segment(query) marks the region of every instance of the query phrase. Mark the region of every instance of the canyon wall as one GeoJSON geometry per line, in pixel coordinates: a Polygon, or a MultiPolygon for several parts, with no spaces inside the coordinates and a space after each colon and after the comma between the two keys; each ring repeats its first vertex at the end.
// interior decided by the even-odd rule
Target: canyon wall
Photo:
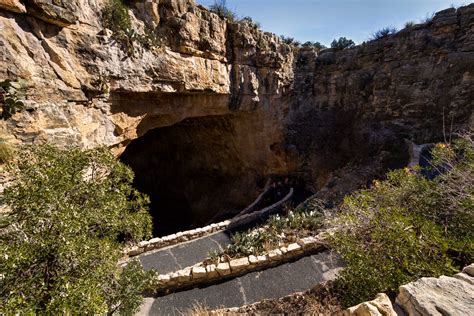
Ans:
{"type": "Polygon", "coordinates": [[[382,150],[403,156],[405,138],[421,144],[444,140],[444,131],[448,140],[450,131],[458,131],[474,125],[474,4],[456,9],[452,8],[437,13],[431,22],[408,27],[395,34],[342,51],[324,50],[317,57],[312,50],[302,49],[296,58],[292,109],[288,119],[288,130],[285,134],[287,143],[305,163],[307,173],[315,173],[322,168],[332,170],[343,163],[374,156],[382,150]]]}
{"type": "MultiPolygon", "coordinates": [[[[442,11],[431,22],[410,27],[390,36],[342,51],[330,49],[319,53],[309,48],[298,49],[284,43],[274,34],[262,32],[250,23],[230,23],[191,0],[129,0],[132,25],[138,34],[154,33],[162,45],[145,47],[137,41],[129,41],[126,47],[104,28],[101,13],[106,0],[0,0],[0,81],[10,79],[20,87],[26,108],[7,120],[0,120],[0,137],[13,144],[50,142],[62,146],[94,147],[104,145],[113,149],[137,173],[137,186],[159,200],[166,196],[163,207],[169,210],[166,216],[190,218],[187,225],[198,225],[221,211],[235,211],[249,203],[258,193],[258,189],[270,175],[289,175],[303,180],[314,191],[326,184],[333,171],[352,161],[366,161],[385,152],[388,165],[405,162],[404,137],[418,142],[432,142],[443,137],[443,115],[446,130],[465,128],[473,122],[474,82],[474,5],[442,11]],[[171,207],[181,202],[188,211],[173,212],[171,207]]],[[[164,222],[173,223],[177,218],[164,218],[164,222]]]]}

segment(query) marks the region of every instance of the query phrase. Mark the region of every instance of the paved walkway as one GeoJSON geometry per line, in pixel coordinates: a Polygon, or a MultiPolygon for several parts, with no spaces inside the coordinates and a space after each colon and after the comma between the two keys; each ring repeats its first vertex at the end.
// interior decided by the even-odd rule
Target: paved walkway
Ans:
{"type": "Polygon", "coordinates": [[[224,307],[235,307],[253,303],[268,298],[278,298],[296,292],[306,290],[323,281],[333,279],[337,270],[342,265],[338,259],[327,251],[325,252],[302,258],[296,261],[258,272],[254,272],[219,284],[184,291],[157,298],[146,298],[141,310],[137,315],[181,315],[192,308],[197,302],[212,309],[224,307]]]}
{"type": "Polygon", "coordinates": [[[159,274],[164,274],[182,269],[193,265],[206,259],[211,251],[216,251],[221,252],[231,241],[229,235],[225,232],[219,232],[212,235],[197,239],[188,242],[146,253],[138,257],[144,269],[148,270],[152,268],[155,268],[159,274]]]}

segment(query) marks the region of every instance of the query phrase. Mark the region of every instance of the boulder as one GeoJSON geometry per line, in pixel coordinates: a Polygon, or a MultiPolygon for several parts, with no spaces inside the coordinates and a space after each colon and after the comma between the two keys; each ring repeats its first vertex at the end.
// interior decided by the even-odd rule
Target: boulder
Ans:
{"type": "Polygon", "coordinates": [[[388,296],[383,293],[379,293],[374,300],[368,302],[364,302],[360,304],[350,308],[344,311],[343,314],[345,316],[353,315],[358,316],[395,316],[397,315],[388,296]]]}
{"type": "MultiPolygon", "coordinates": [[[[474,310],[474,278],[466,273],[460,273],[452,277],[442,276],[439,278],[424,278],[400,287],[400,292],[396,299],[396,303],[409,315],[471,315],[474,310]]],[[[463,271],[472,272],[472,268],[468,268],[463,271]]]]}

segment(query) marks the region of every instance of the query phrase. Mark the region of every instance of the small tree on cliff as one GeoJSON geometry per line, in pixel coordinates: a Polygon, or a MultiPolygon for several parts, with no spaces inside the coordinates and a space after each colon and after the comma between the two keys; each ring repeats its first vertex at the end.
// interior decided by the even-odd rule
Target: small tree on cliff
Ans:
{"type": "Polygon", "coordinates": [[[210,11],[215,13],[220,17],[224,19],[228,19],[230,22],[234,22],[237,18],[237,16],[233,11],[228,8],[226,0],[215,0],[214,4],[209,7],[210,11]]]}
{"type": "Polygon", "coordinates": [[[354,47],[355,45],[354,41],[350,39],[348,39],[344,37],[340,37],[337,41],[335,38],[331,44],[331,48],[337,49],[340,50],[354,47]]]}
{"type": "Polygon", "coordinates": [[[132,171],[115,159],[107,149],[101,149],[82,151],[77,149],[61,150],[48,146],[21,149],[15,159],[15,165],[10,167],[15,180],[4,192],[3,201],[11,210],[2,218],[0,252],[0,309],[6,314],[69,314],[74,313],[95,314],[132,313],[140,305],[142,292],[146,284],[147,275],[138,263],[132,263],[122,270],[116,265],[120,258],[123,244],[150,236],[151,222],[147,209],[148,199],[133,189],[131,185],[133,177],[132,171]]]}

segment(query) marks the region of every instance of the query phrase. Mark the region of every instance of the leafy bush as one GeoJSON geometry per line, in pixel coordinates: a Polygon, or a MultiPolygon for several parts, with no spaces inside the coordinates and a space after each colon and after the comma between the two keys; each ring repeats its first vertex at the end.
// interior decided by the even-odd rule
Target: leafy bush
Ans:
{"type": "Polygon", "coordinates": [[[416,23],[413,21],[408,21],[410,22],[406,22],[404,26],[405,28],[409,28],[414,26],[416,23]]]}
{"type": "Polygon", "coordinates": [[[280,37],[283,41],[286,44],[291,45],[293,46],[298,47],[302,44],[300,42],[291,37],[287,37],[283,35],[280,36],[280,37]]]}
{"type": "Polygon", "coordinates": [[[14,153],[14,151],[12,147],[2,139],[0,139],[0,164],[9,162],[13,157],[14,153]]]}
{"type": "Polygon", "coordinates": [[[319,42],[314,42],[308,41],[302,44],[303,47],[313,47],[318,51],[328,48],[319,42]]]}
{"type": "Polygon", "coordinates": [[[153,30],[146,26],[143,34],[138,33],[132,26],[131,20],[129,14],[129,7],[121,0],[108,0],[108,1],[102,12],[104,26],[112,31],[115,39],[120,43],[127,53],[129,57],[133,56],[135,52],[134,43],[137,42],[149,49],[155,47],[163,46],[163,41],[153,30]]]}
{"type": "Polygon", "coordinates": [[[354,41],[350,39],[348,39],[344,37],[340,37],[337,41],[335,38],[331,44],[331,48],[337,49],[340,50],[354,47],[355,45],[354,41]]]}
{"type": "Polygon", "coordinates": [[[388,36],[397,32],[397,29],[392,27],[386,27],[380,30],[379,30],[372,35],[372,40],[376,40],[387,37],[388,36]]]}
{"type": "Polygon", "coordinates": [[[6,120],[13,116],[16,113],[23,110],[25,107],[23,101],[21,101],[19,97],[21,86],[18,82],[13,81],[9,80],[4,80],[6,81],[0,82],[0,86],[1,104],[2,110],[1,117],[6,120]]]}
{"type": "Polygon", "coordinates": [[[347,265],[338,278],[336,284],[347,305],[352,305],[372,298],[377,292],[385,292],[394,296],[400,285],[422,277],[453,273],[458,268],[471,263],[474,258],[474,147],[472,137],[468,136],[457,141],[453,145],[439,144],[434,150],[433,169],[442,166],[447,171],[431,181],[407,169],[390,172],[385,181],[376,181],[371,189],[363,190],[345,199],[342,208],[343,212],[335,222],[343,229],[333,237],[332,243],[335,249],[341,254],[347,265]]]}
{"type": "Polygon", "coordinates": [[[131,263],[121,270],[117,265],[124,243],[137,241],[150,236],[151,220],[147,210],[148,199],[132,188],[133,175],[131,170],[116,160],[106,148],[83,151],[77,149],[61,150],[48,146],[26,148],[18,151],[15,164],[9,167],[15,181],[4,191],[3,201],[11,210],[2,221],[0,252],[0,269],[2,273],[0,280],[0,309],[7,314],[70,314],[78,312],[89,314],[121,313],[128,314],[136,310],[140,304],[142,291],[147,285],[149,273],[142,270],[139,263],[131,263]]]}
{"type": "Polygon", "coordinates": [[[260,29],[261,28],[261,24],[257,21],[255,21],[250,17],[248,16],[243,18],[238,22],[242,23],[246,23],[249,24],[252,28],[256,29],[260,29]]]}
{"type": "Polygon", "coordinates": [[[209,7],[210,11],[216,13],[218,16],[231,22],[235,22],[237,19],[237,15],[231,10],[227,7],[227,1],[225,0],[215,0],[214,4],[209,7]]]}
{"type": "Polygon", "coordinates": [[[102,13],[104,25],[115,33],[126,32],[132,28],[132,23],[128,11],[128,6],[121,0],[109,0],[104,8],[102,13]]]}

